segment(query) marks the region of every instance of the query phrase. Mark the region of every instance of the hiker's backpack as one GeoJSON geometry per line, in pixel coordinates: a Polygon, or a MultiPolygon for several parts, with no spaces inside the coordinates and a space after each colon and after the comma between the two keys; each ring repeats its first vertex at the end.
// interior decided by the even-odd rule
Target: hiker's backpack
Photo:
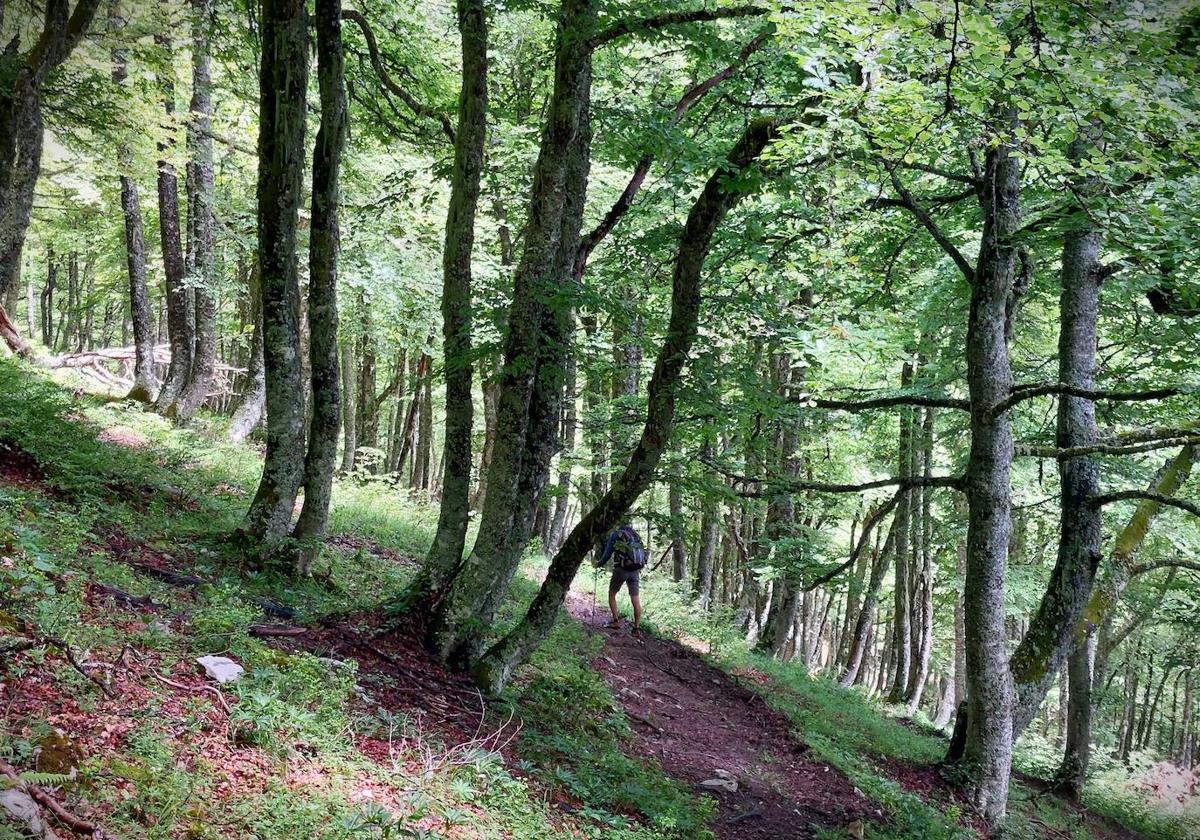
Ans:
{"type": "Polygon", "coordinates": [[[620,529],[613,548],[613,554],[614,566],[626,571],[638,571],[646,566],[646,552],[638,535],[631,527],[625,526],[620,529]]]}

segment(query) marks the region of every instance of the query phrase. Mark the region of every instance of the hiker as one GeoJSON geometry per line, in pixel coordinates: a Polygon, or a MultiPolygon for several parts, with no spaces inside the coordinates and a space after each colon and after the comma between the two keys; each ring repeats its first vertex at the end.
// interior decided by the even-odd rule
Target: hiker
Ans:
{"type": "Polygon", "coordinates": [[[641,607],[639,596],[639,575],[646,562],[645,550],[639,536],[627,520],[609,533],[596,565],[599,569],[612,559],[613,569],[609,586],[608,597],[612,620],[607,626],[616,630],[621,626],[617,604],[617,594],[623,585],[627,584],[634,615],[633,632],[637,635],[640,631],[641,607]]]}

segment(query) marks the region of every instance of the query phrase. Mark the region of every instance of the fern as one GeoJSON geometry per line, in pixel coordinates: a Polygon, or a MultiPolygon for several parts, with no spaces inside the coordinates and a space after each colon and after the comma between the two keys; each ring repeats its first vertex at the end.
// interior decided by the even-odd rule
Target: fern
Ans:
{"type": "Polygon", "coordinates": [[[67,784],[73,780],[72,776],[68,774],[31,771],[22,771],[16,779],[8,778],[0,778],[0,789],[7,789],[24,784],[30,784],[42,787],[57,787],[67,784]]]}

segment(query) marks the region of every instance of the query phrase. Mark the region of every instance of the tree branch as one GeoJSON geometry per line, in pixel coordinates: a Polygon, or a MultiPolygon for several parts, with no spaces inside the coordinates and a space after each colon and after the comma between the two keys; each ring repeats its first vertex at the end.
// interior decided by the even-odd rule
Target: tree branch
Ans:
{"type": "Polygon", "coordinates": [[[761,16],[769,13],[769,9],[761,6],[745,5],[721,8],[668,12],[641,18],[626,18],[601,31],[588,40],[587,45],[589,49],[595,50],[615,40],[628,35],[644,33],[674,25],[734,18],[761,16]]]}
{"type": "Polygon", "coordinates": [[[819,408],[849,412],[853,413],[877,409],[904,406],[930,407],[969,410],[970,404],[968,400],[956,398],[901,394],[899,395],[863,400],[840,400],[800,396],[792,399],[793,402],[799,402],[819,408]]]}
{"type": "Polygon", "coordinates": [[[894,168],[889,171],[891,182],[902,202],[901,206],[908,210],[917,218],[943,250],[953,261],[969,282],[974,282],[974,269],[957,248],[940,228],[926,209],[918,203],[904,186],[894,168]]]}
{"type": "Polygon", "coordinates": [[[1129,444],[1112,444],[1100,443],[1064,448],[1018,445],[1015,451],[1016,455],[1060,460],[1064,460],[1096,454],[1103,455],[1115,455],[1134,454],[1179,446],[1200,444],[1200,436],[1165,438],[1129,444]]]}
{"type": "Polygon", "coordinates": [[[878,507],[864,520],[862,532],[848,560],[804,586],[804,591],[811,591],[824,584],[841,574],[854,565],[869,542],[872,531],[888,512],[895,508],[904,492],[901,488],[889,500],[878,507]]]}
{"type": "Polygon", "coordinates": [[[416,114],[439,122],[443,132],[453,144],[455,138],[455,132],[448,115],[443,112],[422,103],[406,89],[394,80],[383,65],[375,36],[366,18],[359,11],[348,9],[342,9],[342,18],[355,23],[360,28],[366,42],[372,66],[385,87],[402,101],[416,114]]]}
{"type": "Polygon", "coordinates": [[[1014,387],[1009,397],[997,404],[993,409],[993,415],[998,415],[1027,400],[1046,395],[1063,395],[1092,400],[1127,402],[1158,400],[1195,392],[1192,387],[1169,387],[1139,391],[1123,391],[1087,389],[1061,383],[1019,385],[1014,387]]]}
{"type": "Polygon", "coordinates": [[[959,476],[916,476],[881,479],[857,484],[788,480],[778,480],[769,476],[755,477],[738,474],[707,458],[701,458],[701,461],[737,485],[762,484],[769,487],[770,491],[734,491],[743,498],[760,498],[789,493],[812,492],[842,494],[862,492],[887,487],[895,487],[901,490],[919,487],[942,487],[959,490],[963,484],[963,478],[959,476]]]}
{"type": "MultiPolygon", "coordinates": [[[[613,229],[619,220],[628,212],[646,177],[654,160],[654,154],[647,152],[639,160],[624,190],[594,229],[581,238],[576,254],[572,273],[576,282],[581,280],[586,269],[587,262],[593,250],[613,229]]],[[[766,42],[768,33],[762,31],[740,51],[735,62],[686,91],[673,108],[670,124],[675,126],[691,107],[719,84],[729,78],[744,65],[748,58],[766,42]]]]}
{"type": "Polygon", "coordinates": [[[1188,570],[1200,572],[1200,562],[1184,560],[1174,559],[1172,560],[1167,560],[1148,562],[1136,565],[1131,570],[1131,575],[1136,576],[1148,573],[1155,570],[1163,568],[1180,568],[1188,570]]]}
{"type": "Polygon", "coordinates": [[[1101,494],[1091,498],[1090,503],[1096,506],[1100,506],[1114,502],[1132,500],[1144,500],[1151,501],[1163,506],[1176,507],[1200,518],[1200,505],[1174,497],[1147,491],[1129,490],[1101,494]]]}

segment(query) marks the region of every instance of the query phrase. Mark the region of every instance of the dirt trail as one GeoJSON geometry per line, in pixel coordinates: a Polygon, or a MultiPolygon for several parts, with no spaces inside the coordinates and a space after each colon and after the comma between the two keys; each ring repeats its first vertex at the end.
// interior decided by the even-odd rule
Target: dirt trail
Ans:
{"type": "Polygon", "coordinates": [[[807,747],[791,735],[788,721],[758,696],[681,644],[647,635],[635,638],[628,630],[605,629],[606,609],[593,612],[591,603],[573,598],[567,606],[574,617],[605,640],[602,654],[593,662],[631,718],[637,739],[629,748],[630,753],[655,756],[669,774],[693,786],[697,792],[709,793],[720,803],[711,828],[721,840],[760,838],[814,838],[817,828],[841,829],[854,836],[852,823],[880,818],[879,812],[843,775],[809,755],[807,747]],[[736,780],[736,791],[701,784],[724,776],[736,780]]]}

